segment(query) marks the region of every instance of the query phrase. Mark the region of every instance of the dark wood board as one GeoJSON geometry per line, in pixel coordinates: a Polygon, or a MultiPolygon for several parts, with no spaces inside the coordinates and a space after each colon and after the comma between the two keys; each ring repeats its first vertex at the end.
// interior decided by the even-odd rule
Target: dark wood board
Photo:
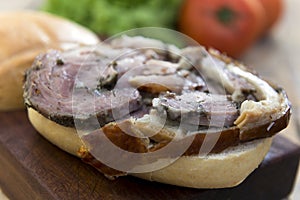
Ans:
{"type": "Polygon", "coordinates": [[[300,147],[281,136],[276,136],[271,149],[263,162],[258,169],[253,172],[242,184],[235,188],[225,189],[205,190],[186,188],[145,181],[129,176],[120,178],[114,181],[109,181],[101,174],[91,167],[81,162],[81,160],[62,151],[50,143],[38,134],[29,123],[25,111],[0,113],[0,181],[1,187],[5,194],[11,199],[111,199],[128,199],[132,200],[137,199],[281,199],[287,196],[291,192],[299,163],[300,147]]]}

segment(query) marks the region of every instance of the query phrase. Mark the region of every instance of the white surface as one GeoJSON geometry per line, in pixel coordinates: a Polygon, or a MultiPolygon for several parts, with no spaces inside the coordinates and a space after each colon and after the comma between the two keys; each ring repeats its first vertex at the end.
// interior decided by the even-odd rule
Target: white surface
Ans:
{"type": "Polygon", "coordinates": [[[0,11],[14,10],[23,9],[34,9],[39,7],[43,1],[44,0],[0,0],[0,11]]]}

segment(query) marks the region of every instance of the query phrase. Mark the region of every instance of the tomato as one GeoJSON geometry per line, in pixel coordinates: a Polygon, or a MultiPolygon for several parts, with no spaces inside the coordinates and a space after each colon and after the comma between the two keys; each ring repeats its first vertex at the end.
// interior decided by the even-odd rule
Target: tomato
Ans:
{"type": "Polygon", "coordinates": [[[266,18],[266,23],[265,28],[263,32],[264,33],[268,32],[274,25],[279,19],[281,17],[283,10],[284,5],[282,0],[260,0],[261,3],[265,10],[266,18]]]}
{"type": "Polygon", "coordinates": [[[189,36],[201,44],[207,47],[212,47],[226,53],[231,56],[236,57],[240,56],[261,34],[265,24],[265,10],[259,0],[184,0],[179,18],[179,30],[183,33],[189,36]]]}

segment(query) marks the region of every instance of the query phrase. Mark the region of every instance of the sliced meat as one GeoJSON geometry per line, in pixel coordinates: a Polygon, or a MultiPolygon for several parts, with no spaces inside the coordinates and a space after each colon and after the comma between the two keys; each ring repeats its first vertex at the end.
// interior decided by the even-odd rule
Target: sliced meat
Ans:
{"type": "Polygon", "coordinates": [[[190,124],[202,126],[206,126],[227,127],[232,126],[234,122],[238,116],[238,110],[234,102],[230,101],[227,96],[214,94],[209,94],[201,92],[188,92],[181,95],[177,95],[173,93],[168,93],[157,98],[153,100],[153,105],[158,111],[162,115],[166,114],[168,119],[178,121],[184,124],[190,124]]]}
{"type": "Polygon", "coordinates": [[[208,54],[204,47],[187,47],[183,49],[182,49],[180,54],[181,56],[180,60],[179,61],[179,65],[180,69],[192,70],[193,68],[197,68],[201,63],[203,59],[203,58],[207,57],[208,54]]]}
{"type": "Polygon", "coordinates": [[[126,35],[122,35],[121,37],[114,39],[109,43],[115,48],[135,48],[133,49],[142,48],[147,48],[164,50],[166,46],[166,44],[159,40],[156,40],[151,38],[147,38],[140,36],[131,37],[126,35]]]}
{"type": "Polygon", "coordinates": [[[178,74],[173,74],[169,75],[150,75],[146,76],[140,75],[135,76],[130,79],[129,78],[129,83],[134,87],[140,89],[138,90],[145,91],[151,93],[157,94],[168,91],[174,92],[180,94],[182,91],[187,90],[205,90],[205,84],[201,78],[199,77],[194,77],[189,75],[186,77],[182,76],[178,74]]]}
{"type": "Polygon", "coordinates": [[[142,75],[165,75],[172,74],[176,73],[178,65],[177,63],[172,63],[167,61],[157,60],[152,59],[148,61],[147,61],[143,67],[142,65],[142,75]]]}
{"type": "Polygon", "coordinates": [[[143,65],[147,58],[143,55],[135,55],[137,56],[130,57],[126,56],[125,58],[122,57],[117,59],[114,63],[115,67],[118,72],[118,78],[119,78],[129,71],[135,68],[143,65]]]}
{"type": "Polygon", "coordinates": [[[228,69],[226,66],[227,64],[220,60],[216,57],[210,57],[212,58],[207,58],[203,59],[202,65],[200,70],[204,75],[204,77],[210,78],[218,82],[231,94],[235,92],[237,90],[247,91],[252,92],[250,91],[255,91],[255,89],[252,84],[248,83],[245,79],[230,71],[228,69]]]}
{"type": "Polygon", "coordinates": [[[97,91],[93,94],[86,90],[82,89],[74,93],[72,100],[73,102],[73,114],[76,119],[76,123],[85,122],[87,127],[92,125],[87,122],[88,119],[91,124],[93,118],[97,117],[98,121],[96,125],[99,123],[101,127],[109,122],[130,117],[130,113],[135,111],[141,108],[141,97],[138,91],[132,88],[125,88],[123,89],[116,89],[109,91],[97,91]]]}
{"type": "Polygon", "coordinates": [[[130,88],[107,90],[102,88],[114,84],[117,73],[111,66],[104,63],[94,54],[83,53],[74,52],[73,57],[71,52],[63,53],[56,51],[51,51],[38,57],[35,62],[33,67],[26,74],[26,82],[24,88],[24,93],[25,103],[30,107],[32,107],[45,116],[56,122],[66,126],[74,126],[74,116],[80,123],[96,116],[102,126],[111,121],[125,117],[131,112],[140,108],[141,104],[141,97],[139,93],[136,89],[130,88]]]}
{"type": "Polygon", "coordinates": [[[198,76],[193,72],[183,69],[179,69],[180,65],[177,63],[172,63],[164,61],[156,60],[150,60],[144,64],[146,65],[140,66],[139,72],[129,77],[129,81],[130,85],[140,90],[152,93],[158,94],[162,92],[171,91],[171,92],[180,93],[184,90],[200,90],[202,91],[206,89],[206,85],[202,78],[198,76]]]}
{"type": "Polygon", "coordinates": [[[143,50],[145,49],[123,49],[123,50],[119,55],[114,57],[111,61],[118,73],[118,78],[119,78],[130,71],[134,70],[134,74],[140,73],[140,72],[139,68],[143,67],[145,63],[149,60],[153,60],[154,59],[159,60],[164,58],[162,57],[153,50],[149,49],[143,50]]]}
{"type": "Polygon", "coordinates": [[[169,44],[167,44],[159,40],[154,39],[150,38],[146,38],[141,36],[130,37],[128,36],[124,35],[122,36],[111,41],[110,40],[110,45],[114,48],[124,48],[139,49],[139,51],[141,51],[145,53],[149,50],[155,51],[159,57],[158,59],[163,60],[168,60],[170,61],[177,60],[180,53],[180,48],[179,50],[176,46],[169,44]]]}
{"type": "Polygon", "coordinates": [[[240,95],[234,95],[237,97],[236,101],[242,101],[246,99],[248,94],[255,92],[255,87],[251,84],[244,78],[236,74],[229,70],[227,66],[232,60],[226,60],[225,57],[221,57],[216,51],[210,50],[209,53],[202,47],[188,47],[182,50],[182,58],[179,63],[181,68],[190,70],[195,70],[201,77],[205,77],[204,80],[207,84],[207,88],[209,93],[218,93],[224,91],[230,94],[232,94],[238,91],[241,94],[245,94],[242,99],[240,95]],[[212,56],[208,56],[210,52],[212,56]]]}
{"type": "Polygon", "coordinates": [[[178,93],[182,91],[186,81],[183,77],[177,75],[177,74],[174,74],[170,75],[150,75],[146,76],[140,75],[132,77],[129,81],[132,86],[146,92],[154,93],[158,94],[162,92],[171,91],[178,93]]]}

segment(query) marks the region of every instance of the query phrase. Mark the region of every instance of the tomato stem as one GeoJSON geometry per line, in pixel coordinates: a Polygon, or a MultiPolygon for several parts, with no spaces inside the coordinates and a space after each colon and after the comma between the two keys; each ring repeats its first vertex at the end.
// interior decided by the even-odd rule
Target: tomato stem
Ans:
{"type": "Polygon", "coordinates": [[[219,21],[226,25],[231,24],[234,19],[235,19],[236,13],[231,9],[225,6],[221,8],[217,11],[216,15],[219,21]]]}

